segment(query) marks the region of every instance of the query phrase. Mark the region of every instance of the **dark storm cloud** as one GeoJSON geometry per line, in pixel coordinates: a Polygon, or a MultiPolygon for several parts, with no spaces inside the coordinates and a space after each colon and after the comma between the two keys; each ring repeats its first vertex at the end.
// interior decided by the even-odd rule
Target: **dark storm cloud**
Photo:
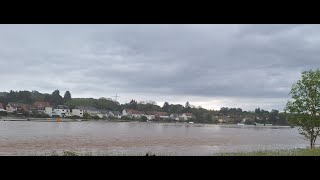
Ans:
{"type": "Polygon", "coordinates": [[[75,96],[111,96],[116,92],[126,94],[127,98],[143,97],[162,102],[170,97],[182,101],[183,97],[194,99],[195,104],[201,101],[223,98],[230,98],[235,101],[242,98],[250,99],[245,107],[256,107],[258,103],[262,103],[268,99],[275,99],[274,104],[270,103],[266,106],[280,107],[285,104],[291,86],[299,77],[302,70],[319,68],[320,26],[316,25],[0,25],[0,62],[1,80],[6,80],[0,86],[3,91],[7,91],[11,89],[34,89],[51,93],[54,89],[71,90],[75,96]]]}

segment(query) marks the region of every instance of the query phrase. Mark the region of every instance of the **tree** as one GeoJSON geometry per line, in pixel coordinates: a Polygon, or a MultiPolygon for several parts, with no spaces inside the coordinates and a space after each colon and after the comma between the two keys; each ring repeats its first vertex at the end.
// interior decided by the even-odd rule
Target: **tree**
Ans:
{"type": "Polygon", "coordinates": [[[52,93],[51,98],[51,104],[53,104],[55,106],[61,104],[63,99],[60,95],[60,91],[58,90],[56,90],[52,93]]]}
{"type": "Polygon", "coordinates": [[[261,112],[260,108],[256,108],[255,110],[255,114],[260,115],[261,113],[261,112]]]}
{"type": "Polygon", "coordinates": [[[164,112],[168,112],[169,108],[169,103],[167,102],[165,102],[162,108],[162,109],[164,112]]]}
{"type": "Polygon", "coordinates": [[[149,119],[145,116],[141,116],[140,120],[141,118],[141,121],[145,121],[144,122],[148,120],[149,119]]]}
{"type": "Polygon", "coordinates": [[[319,114],[320,108],[320,70],[318,69],[315,71],[304,71],[302,74],[302,79],[300,80],[292,86],[290,93],[292,96],[293,101],[288,101],[286,106],[285,111],[288,116],[289,123],[293,126],[298,126],[299,133],[304,136],[306,140],[310,141],[310,147],[312,150],[315,146],[315,142],[318,135],[319,137],[320,127],[320,118],[319,114]]]}
{"type": "Polygon", "coordinates": [[[64,95],[63,101],[66,102],[70,101],[71,99],[71,93],[68,91],[66,91],[64,95]]]}
{"type": "Polygon", "coordinates": [[[185,105],[185,112],[189,112],[191,108],[190,103],[187,101],[185,105]]]}
{"type": "Polygon", "coordinates": [[[84,119],[89,119],[90,117],[91,116],[87,113],[84,113],[83,116],[84,119]]]}
{"type": "Polygon", "coordinates": [[[137,101],[136,101],[133,99],[132,99],[129,104],[129,108],[132,109],[136,110],[138,107],[137,101]]]}

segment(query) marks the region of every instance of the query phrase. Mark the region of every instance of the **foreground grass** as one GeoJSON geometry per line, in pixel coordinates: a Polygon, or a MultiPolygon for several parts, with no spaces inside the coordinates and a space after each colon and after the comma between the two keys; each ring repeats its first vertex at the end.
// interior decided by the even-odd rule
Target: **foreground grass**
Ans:
{"type": "Polygon", "coordinates": [[[314,149],[302,149],[284,150],[266,151],[260,151],[248,152],[230,153],[223,153],[215,154],[215,156],[254,156],[320,156],[320,148],[316,148],[314,149]]]}

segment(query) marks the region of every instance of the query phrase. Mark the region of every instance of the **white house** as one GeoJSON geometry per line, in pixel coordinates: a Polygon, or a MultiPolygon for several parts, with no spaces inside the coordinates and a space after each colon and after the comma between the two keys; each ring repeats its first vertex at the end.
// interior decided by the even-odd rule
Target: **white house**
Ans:
{"type": "Polygon", "coordinates": [[[90,115],[91,116],[98,116],[98,114],[101,114],[99,110],[93,107],[82,106],[78,106],[78,109],[82,110],[84,115],[84,113],[86,113],[90,115]]]}
{"type": "Polygon", "coordinates": [[[52,107],[45,107],[45,112],[44,113],[50,116],[51,118],[53,113],[52,107]]]}
{"type": "Polygon", "coordinates": [[[181,119],[178,117],[181,117],[177,114],[172,114],[171,113],[170,118],[174,120],[179,121],[181,119]]]}
{"type": "Polygon", "coordinates": [[[118,111],[110,111],[110,114],[115,118],[116,118],[120,119],[121,117],[121,113],[118,111]]]}
{"type": "Polygon", "coordinates": [[[122,111],[122,115],[124,116],[128,116],[136,118],[139,118],[145,115],[141,112],[136,110],[130,109],[125,109],[122,111]]]}
{"type": "Polygon", "coordinates": [[[148,120],[152,120],[155,119],[155,115],[144,115],[146,116],[148,120]]]}
{"type": "Polygon", "coordinates": [[[122,115],[121,112],[117,111],[113,111],[114,116],[119,119],[123,116],[122,115]]]}
{"type": "Polygon", "coordinates": [[[34,104],[35,107],[38,112],[41,112],[46,113],[45,108],[47,107],[51,107],[49,102],[36,101],[34,104]]]}
{"type": "Polygon", "coordinates": [[[7,104],[6,109],[8,113],[12,113],[16,111],[17,111],[17,110],[20,105],[19,103],[11,103],[11,102],[7,104]]]}
{"type": "Polygon", "coordinates": [[[110,117],[114,114],[110,114],[111,111],[107,110],[100,110],[98,114],[97,112],[97,116],[100,118],[103,118],[110,117]]]}
{"type": "Polygon", "coordinates": [[[191,118],[192,118],[192,113],[183,113],[181,116],[185,121],[191,118]]]}
{"type": "Polygon", "coordinates": [[[76,116],[83,117],[83,110],[81,109],[72,109],[72,116],[76,116]]]}
{"type": "Polygon", "coordinates": [[[72,114],[68,106],[64,105],[58,105],[57,108],[53,109],[52,115],[58,116],[61,117],[68,117],[72,116],[72,114]]]}

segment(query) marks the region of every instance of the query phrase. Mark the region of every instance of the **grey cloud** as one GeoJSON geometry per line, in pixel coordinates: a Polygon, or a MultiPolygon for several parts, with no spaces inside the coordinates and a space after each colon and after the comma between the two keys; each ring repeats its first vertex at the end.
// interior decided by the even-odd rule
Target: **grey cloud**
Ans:
{"type": "MultiPolygon", "coordinates": [[[[0,25],[0,64],[1,80],[6,83],[0,84],[1,91],[7,91],[13,89],[37,89],[51,93],[54,89],[69,90],[77,96],[91,95],[95,97],[104,96],[111,96],[116,92],[125,94],[131,98],[141,97],[162,102],[166,99],[187,99],[191,97],[201,97],[210,100],[217,98],[226,97],[235,99],[244,98],[250,99],[252,105],[246,103],[246,107],[256,107],[256,99],[279,99],[274,101],[274,107],[284,106],[283,99],[289,98],[288,93],[292,84],[299,79],[302,70],[319,68],[320,25],[0,25]]],[[[265,106],[271,107],[272,103],[265,106]]]]}

